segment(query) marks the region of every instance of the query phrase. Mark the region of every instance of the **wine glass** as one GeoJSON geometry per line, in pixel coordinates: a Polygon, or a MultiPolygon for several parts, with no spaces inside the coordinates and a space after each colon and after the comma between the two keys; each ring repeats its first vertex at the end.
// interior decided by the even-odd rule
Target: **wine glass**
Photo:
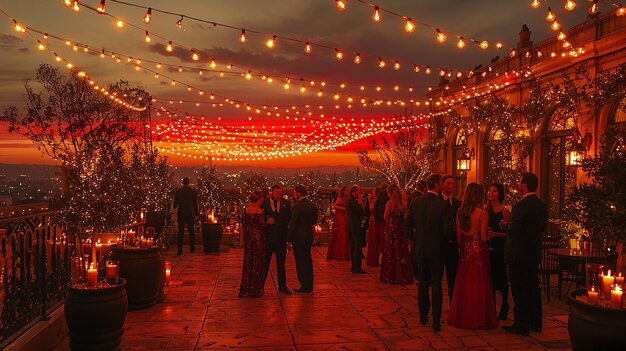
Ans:
{"type": "Polygon", "coordinates": [[[364,228],[365,227],[365,223],[367,219],[367,217],[365,216],[361,216],[360,218],[361,224],[361,228],[364,228]]]}
{"type": "Polygon", "coordinates": [[[495,234],[495,232],[490,229],[488,229],[488,250],[490,251],[494,251],[495,249],[493,247],[492,242],[492,238],[495,234]]]}

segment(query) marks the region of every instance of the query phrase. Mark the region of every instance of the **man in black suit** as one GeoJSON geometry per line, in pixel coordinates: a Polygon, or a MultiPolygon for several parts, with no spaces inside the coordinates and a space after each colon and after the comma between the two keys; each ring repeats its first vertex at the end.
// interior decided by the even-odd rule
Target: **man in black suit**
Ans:
{"type": "Polygon", "coordinates": [[[349,195],[346,206],[346,226],[350,244],[351,262],[351,272],[354,274],[360,274],[367,273],[362,268],[362,256],[363,240],[362,233],[364,226],[364,222],[361,221],[362,218],[366,218],[365,203],[362,194],[360,186],[355,184],[351,186],[349,195]]]}
{"type": "Polygon", "coordinates": [[[408,201],[408,205],[416,198],[422,196],[428,191],[427,184],[426,180],[422,179],[421,179],[416,183],[416,187],[415,191],[413,191],[409,197],[408,201]]]}
{"type": "Polygon", "coordinates": [[[407,233],[415,228],[415,234],[413,238],[413,243],[418,260],[419,273],[418,304],[421,324],[425,325],[428,320],[428,315],[431,305],[428,289],[432,286],[433,331],[439,331],[441,326],[442,296],[442,280],[446,255],[448,238],[444,235],[448,234],[449,214],[449,209],[445,202],[439,195],[442,177],[438,174],[433,174],[427,178],[428,191],[425,195],[416,199],[411,203],[405,222],[407,233]]]}
{"type": "Polygon", "coordinates": [[[287,287],[286,280],[285,266],[286,254],[286,244],[288,229],[288,225],[291,218],[291,207],[289,202],[282,199],[282,188],[278,185],[273,185],[270,190],[269,195],[262,203],[261,207],[268,219],[266,230],[266,236],[265,275],[265,279],[267,279],[273,252],[275,254],[279,291],[286,294],[291,294],[291,290],[287,287]]]}
{"type": "Polygon", "coordinates": [[[189,178],[185,177],[183,180],[183,186],[175,191],[173,206],[174,209],[178,209],[177,215],[178,223],[178,248],[177,255],[182,255],[182,249],[184,238],[184,231],[186,225],[187,227],[189,235],[190,253],[195,253],[195,244],[194,221],[199,214],[198,205],[198,200],[197,191],[189,186],[189,178]]]}
{"type": "Polygon", "coordinates": [[[456,214],[461,205],[461,201],[453,196],[455,181],[453,175],[445,175],[442,179],[441,196],[448,206],[449,220],[447,227],[449,232],[445,235],[448,239],[447,247],[445,268],[449,299],[451,302],[459,259],[459,250],[455,232],[456,228],[456,214]]]}
{"type": "MultiPolygon", "coordinates": [[[[373,214],[374,218],[374,222],[376,233],[384,233],[385,229],[386,223],[384,219],[384,214],[387,202],[389,199],[387,188],[388,188],[388,183],[382,182],[379,186],[380,191],[378,196],[374,204],[373,214]]],[[[382,247],[383,242],[378,244],[382,247]]],[[[382,248],[379,251],[382,252],[382,248]]]]}
{"type": "MultiPolygon", "coordinates": [[[[417,198],[422,196],[426,194],[428,190],[427,181],[421,178],[416,185],[416,189],[409,197],[407,204],[407,208],[410,208],[410,204],[417,198]]],[[[418,266],[418,262],[415,251],[415,245],[411,245],[410,252],[412,264],[413,271],[413,275],[416,283],[419,287],[418,266]]],[[[407,238],[413,242],[414,235],[413,230],[407,233],[407,238]]]]}
{"type": "Polygon", "coordinates": [[[318,215],[318,210],[316,205],[308,199],[306,188],[302,185],[297,185],[294,190],[295,203],[291,210],[291,219],[289,223],[288,242],[292,243],[298,279],[301,287],[293,290],[296,292],[312,292],[313,288],[313,267],[311,255],[311,248],[313,240],[313,226],[317,223],[318,215]]]}
{"type": "Polygon", "coordinates": [[[542,325],[542,315],[541,294],[539,284],[538,271],[541,255],[541,242],[547,225],[548,215],[547,207],[535,194],[538,187],[538,177],[532,173],[524,173],[519,182],[519,187],[523,198],[512,209],[510,223],[502,221],[501,226],[506,233],[504,260],[508,267],[510,284],[514,303],[514,325],[501,327],[505,331],[525,336],[529,336],[529,330],[541,333],[542,325]]]}

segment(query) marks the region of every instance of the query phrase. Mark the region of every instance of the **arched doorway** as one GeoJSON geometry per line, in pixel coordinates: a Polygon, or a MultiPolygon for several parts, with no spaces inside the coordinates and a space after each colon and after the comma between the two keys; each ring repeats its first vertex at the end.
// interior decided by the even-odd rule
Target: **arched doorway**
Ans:
{"type": "Polygon", "coordinates": [[[457,160],[467,153],[468,142],[467,138],[468,136],[467,132],[463,129],[459,129],[455,136],[455,142],[452,148],[452,163],[453,175],[456,179],[454,193],[456,197],[461,190],[466,188],[467,183],[467,174],[468,170],[463,170],[458,168],[458,164],[457,160]]]}
{"type": "MultiPolygon", "coordinates": [[[[576,168],[571,166],[566,166],[566,151],[572,147],[576,130],[576,125],[575,112],[569,110],[564,107],[560,107],[554,111],[544,129],[542,168],[542,185],[541,196],[548,208],[549,219],[560,219],[565,203],[565,198],[570,189],[576,185],[576,168]]],[[[558,227],[555,223],[550,223],[548,227],[547,236],[559,236],[558,227]]]]}

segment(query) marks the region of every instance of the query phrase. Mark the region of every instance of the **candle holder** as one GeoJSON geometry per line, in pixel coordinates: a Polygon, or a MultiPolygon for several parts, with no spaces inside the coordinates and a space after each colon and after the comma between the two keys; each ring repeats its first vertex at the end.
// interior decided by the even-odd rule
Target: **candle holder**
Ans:
{"type": "Polygon", "coordinates": [[[106,261],[106,276],[107,284],[112,285],[116,285],[118,284],[119,272],[119,260],[113,259],[111,259],[106,261]]]}
{"type": "Polygon", "coordinates": [[[171,261],[167,260],[164,262],[165,276],[165,285],[169,285],[171,276],[171,261]]]}
{"type": "Polygon", "coordinates": [[[602,286],[602,281],[603,265],[595,263],[587,263],[586,266],[586,290],[591,292],[592,286],[598,293],[600,289],[598,288],[602,286]]]}

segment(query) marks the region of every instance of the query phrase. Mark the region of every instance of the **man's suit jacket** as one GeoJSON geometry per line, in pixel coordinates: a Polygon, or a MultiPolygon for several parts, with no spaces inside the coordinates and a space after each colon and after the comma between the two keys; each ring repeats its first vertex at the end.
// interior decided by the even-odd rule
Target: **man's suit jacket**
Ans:
{"type": "Polygon", "coordinates": [[[449,216],[448,220],[446,236],[449,241],[456,243],[457,239],[456,238],[456,215],[461,205],[461,201],[453,196],[452,199],[452,204],[444,199],[443,194],[439,194],[446,204],[448,208],[449,216]]]}
{"type": "Polygon", "coordinates": [[[289,202],[283,199],[280,200],[279,205],[279,210],[277,214],[273,209],[270,201],[273,201],[271,197],[264,200],[260,207],[264,212],[265,215],[274,219],[275,224],[267,225],[266,230],[268,236],[275,236],[283,240],[287,239],[288,228],[291,217],[291,206],[289,202]]]}
{"type": "Polygon", "coordinates": [[[353,196],[349,196],[346,205],[346,225],[348,236],[352,237],[356,235],[361,235],[361,216],[366,216],[366,212],[364,208],[359,205],[357,200],[353,196]]]}
{"type": "Polygon", "coordinates": [[[187,217],[198,216],[199,213],[198,208],[198,200],[197,191],[189,186],[186,185],[176,190],[174,198],[173,207],[174,209],[178,208],[178,217],[187,217]]]}
{"type": "Polygon", "coordinates": [[[408,199],[407,204],[407,208],[411,206],[410,205],[415,199],[424,195],[424,193],[418,190],[417,190],[413,192],[412,192],[408,199]]]}
{"type": "Polygon", "coordinates": [[[512,207],[510,222],[502,228],[506,231],[505,250],[505,263],[512,265],[522,265],[535,266],[539,264],[541,257],[541,242],[547,225],[548,215],[547,206],[534,194],[525,197],[512,207]]]}
{"type": "Polygon", "coordinates": [[[316,205],[306,197],[301,199],[291,207],[291,219],[289,223],[288,242],[291,242],[295,246],[308,246],[312,245],[313,239],[313,226],[317,223],[318,215],[318,210],[316,205]]]}
{"type": "Polygon", "coordinates": [[[386,190],[385,190],[380,193],[375,202],[374,207],[374,221],[377,222],[384,222],[384,215],[385,209],[387,202],[389,199],[388,191],[386,190]]]}
{"type": "Polygon", "coordinates": [[[420,258],[436,259],[445,260],[448,240],[445,235],[448,229],[449,208],[441,197],[432,193],[427,194],[414,200],[409,209],[405,220],[405,224],[407,231],[415,229],[414,244],[416,248],[415,252],[416,256],[420,258]]]}

